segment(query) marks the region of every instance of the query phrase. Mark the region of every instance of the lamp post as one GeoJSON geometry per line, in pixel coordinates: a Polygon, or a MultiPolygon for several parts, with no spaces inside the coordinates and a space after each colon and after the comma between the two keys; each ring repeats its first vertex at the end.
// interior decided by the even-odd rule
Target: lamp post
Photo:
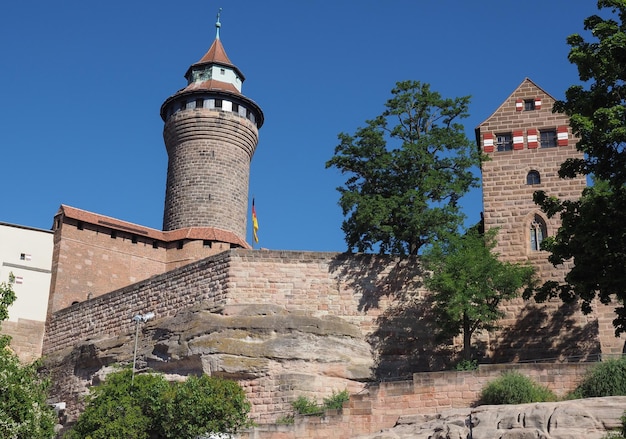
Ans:
{"type": "Polygon", "coordinates": [[[134,345],[133,364],[132,369],[131,386],[134,382],[134,380],[136,361],[137,347],[138,341],[138,337],[139,327],[140,323],[144,323],[153,318],[156,315],[152,312],[147,312],[149,313],[136,315],[131,319],[135,322],[136,326],[134,345]]]}
{"type": "Polygon", "coordinates": [[[471,411],[468,417],[465,421],[465,424],[468,428],[469,426],[469,434],[468,439],[472,439],[473,437],[473,431],[474,423],[472,418],[472,414],[471,411]]]}

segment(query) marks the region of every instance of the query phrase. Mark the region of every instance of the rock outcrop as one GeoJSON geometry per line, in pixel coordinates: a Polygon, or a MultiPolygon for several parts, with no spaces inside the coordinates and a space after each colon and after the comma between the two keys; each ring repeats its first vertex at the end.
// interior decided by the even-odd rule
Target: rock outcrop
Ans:
{"type": "MultiPolygon", "coordinates": [[[[300,395],[325,396],[333,391],[347,389],[351,392],[358,392],[372,375],[373,359],[371,348],[357,326],[344,319],[332,316],[299,311],[289,311],[276,305],[257,304],[230,306],[209,310],[200,308],[183,310],[173,317],[155,320],[139,327],[137,353],[137,369],[148,369],[164,373],[174,380],[190,375],[208,374],[237,380],[244,386],[258,415],[291,410],[290,402],[300,395]],[[279,398],[270,396],[279,393],[283,396],[279,398]],[[324,387],[318,382],[323,377],[324,387]]],[[[45,365],[53,374],[53,392],[56,400],[67,402],[70,419],[80,411],[80,396],[112,370],[112,365],[131,365],[133,360],[135,332],[111,338],[105,334],[54,354],[46,359],[45,365]]]]}
{"type": "Polygon", "coordinates": [[[608,431],[622,426],[620,419],[626,410],[626,397],[604,397],[558,402],[495,406],[483,406],[465,409],[451,409],[436,415],[408,415],[400,417],[395,427],[378,433],[364,436],[358,436],[358,439],[465,439],[470,438],[469,422],[471,413],[472,429],[472,439],[599,439],[605,437],[608,431]]]}

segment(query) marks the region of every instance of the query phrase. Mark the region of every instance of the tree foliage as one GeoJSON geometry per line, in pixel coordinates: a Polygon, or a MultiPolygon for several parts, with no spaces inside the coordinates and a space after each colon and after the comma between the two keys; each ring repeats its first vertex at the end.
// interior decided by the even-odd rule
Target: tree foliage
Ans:
{"type": "MultiPolygon", "coordinates": [[[[18,357],[9,349],[10,337],[0,334],[0,438],[31,439],[48,439],[53,437],[56,420],[56,415],[54,411],[46,402],[49,385],[49,381],[38,373],[39,361],[26,365],[21,364],[18,357]]],[[[0,282],[0,322],[8,319],[8,307],[15,301],[16,297],[13,287],[14,277],[10,272],[8,282],[0,282]]]]}
{"type": "Polygon", "coordinates": [[[51,439],[54,435],[54,427],[56,423],[56,415],[53,409],[46,403],[49,385],[49,381],[38,374],[38,362],[23,366],[16,355],[12,353],[8,347],[9,338],[5,338],[0,341],[0,438],[31,439],[51,439]]]}
{"type": "Polygon", "coordinates": [[[248,416],[250,405],[242,388],[234,382],[204,375],[200,377],[190,377],[182,383],[169,383],[161,374],[141,374],[132,379],[132,371],[128,369],[109,374],[104,382],[92,388],[87,398],[85,411],[81,414],[76,424],[65,437],[71,439],[85,438],[98,439],[109,439],[125,437],[152,439],[165,439],[169,438],[190,439],[211,433],[232,433],[251,424],[248,416]]]}
{"type": "Polygon", "coordinates": [[[397,82],[383,113],[374,119],[366,121],[366,127],[358,128],[354,135],[339,133],[340,144],[335,148],[335,154],[326,164],[326,168],[333,167],[348,175],[344,186],[337,188],[341,195],[339,203],[346,218],[342,225],[348,249],[363,252],[378,248],[380,253],[403,254],[417,254],[423,246],[456,229],[464,218],[458,204],[459,199],[471,188],[477,186],[477,178],[471,171],[472,167],[479,165],[480,153],[466,136],[459,121],[468,116],[469,96],[451,99],[431,90],[429,85],[414,81],[397,82]]]}
{"type": "Polygon", "coordinates": [[[9,273],[9,282],[0,282],[0,322],[1,322],[9,318],[8,310],[9,306],[13,304],[16,299],[15,293],[13,289],[14,277],[13,273],[9,273]]]}
{"type": "MultiPolygon", "coordinates": [[[[542,248],[551,252],[550,260],[555,266],[571,259],[575,264],[566,276],[564,283],[548,282],[542,286],[536,296],[539,301],[558,296],[566,302],[581,301],[583,311],[589,312],[596,294],[602,303],[609,303],[614,294],[622,304],[626,296],[626,85],[626,0],[599,0],[597,6],[607,16],[593,15],[584,20],[584,29],[590,32],[589,41],[578,34],[570,35],[567,40],[570,47],[569,60],[577,65],[580,79],[587,85],[573,85],[566,91],[566,100],[555,103],[555,111],[567,113],[574,133],[580,138],[576,148],[584,154],[584,158],[572,158],[563,163],[559,171],[560,177],[571,178],[582,175],[594,177],[596,184],[584,191],[581,199],[574,201],[562,200],[540,191],[535,194],[535,200],[549,216],[560,215],[563,223],[556,236],[544,241],[542,248]]],[[[616,309],[617,317],[614,321],[617,334],[626,331],[626,309],[622,306],[616,309]]]]}
{"type": "Polygon", "coordinates": [[[497,320],[504,316],[499,305],[504,301],[516,297],[523,288],[532,288],[534,271],[531,266],[500,261],[493,250],[496,244],[496,229],[492,229],[482,235],[475,226],[463,235],[456,235],[444,243],[440,242],[435,245],[424,254],[425,267],[428,271],[425,277],[425,285],[432,293],[433,310],[440,330],[439,337],[446,339],[463,334],[463,357],[466,361],[471,360],[471,340],[473,335],[482,331],[495,329],[497,320]]]}

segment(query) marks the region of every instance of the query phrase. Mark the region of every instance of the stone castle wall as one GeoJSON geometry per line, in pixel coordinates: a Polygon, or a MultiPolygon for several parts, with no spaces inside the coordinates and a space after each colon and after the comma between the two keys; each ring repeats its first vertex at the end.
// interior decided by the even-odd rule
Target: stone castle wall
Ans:
{"type": "Polygon", "coordinates": [[[202,303],[207,307],[223,305],[226,300],[226,286],[230,261],[229,251],[220,254],[129,286],[55,312],[47,321],[43,347],[44,356],[71,346],[82,340],[103,337],[110,337],[134,331],[133,316],[153,311],[158,319],[174,315],[181,310],[202,303]]]}
{"type": "MultiPolygon", "coordinates": [[[[53,357],[74,348],[85,340],[117,338],[117,360],[109,355],[109,362],[129,361],[135,325],[131,318],[139,313],[154,312],[157,320],[183,315],[187,310],[202,309],[229,318],[228,314],[249,306],[259,309],[283,309],[293,315],[337,318],[354,327],[371,346],[374,358],[370,379],[399,379],[420,371],[439,370],[449,366],[455,357],[455,346],[439,348],[433,337],[436,327],[428,315],[427,294],[419,284],[419,260],[369,255],[233,249],[54,313],[47,323],[44,345],[44,356],[53,357]]],[[[595,315],[583,316],[574,308],[555,302],[541,305],[519,299],[504,305],[507,315],[501,331],[487,334],[476,343],[483,356],[482,362],[535,361],[539,359],[581,361],[598,358],[604,348],[619,349],[606,316],[601,320],[595,315]]],[[[303,394],[319,399],[344,388],[355,394],[364,388],[363,375],[356,381],[349,379],[344,366],[328,363],[287,362],[279,358],[263,360],[267,374],[238,378],[253,405],[253,414],[256,420],[267,422],[289,409],[291,401],[303,394]]],[[[142,327],[140,341],[142,352],[154,354],[157,332],[148,332],[142,327]]],[[[198,360],[184,358],[185,346],[172,364],[159,367],[191,371],[189,363],[198,360]]],[[[310,348],[303,339],[293,347],[305,351],[310,348]]],[[[72,388],[70,384],[59,379],[59,388],[72,388]]],[[[84,354],[83,362],[93,361],[94,354],[84,354]]],[[[267,319],[277,319],[276,314],[267,314],[267,319]]],[[[227,355],[215,361],[230,361],[227,355]]],[[[71,372],[76,365],[65,365],[71,372]]]]}
{"type": "Polygon", "coordinates": [[[562,397],[575,388],[590,366],[589,362],[580,364],[532,364],[504,365],[485,365],[474,371],[458,372],[435,372],[414,374],[411,380],[392,382],[383,382],[370,386],[360,394],[352,395],[341,411],[329,410],[324,417],[312,416],[297,416],[294,425],[270,425],[258,427],[239,435],[239,439],[324,439],[328,438],[347,439],[362,435],[378,432],[395,426],[401,416],[412,415],[430,415],[439,413],[452,408],[466,409],[468,416],[479,399],[483,387],[506,371],[513,370],[552,390],[557,396],[562,397]]]}
{"type": "Polygon", "coordinates": [[[75,302],[82,302],[128,285],[166,271],[167,266],[166,249],[161,245],[153,248],[153,241],[137,234],[115,232],[113,236],[109,228],[87,223],[78,225],[78,221],[70,220],[66,222],[60,222],[55,230],[54,240],[52,280],[53,292],[50,296],[48,304],[48,313],[69,307],[75,302]]]}

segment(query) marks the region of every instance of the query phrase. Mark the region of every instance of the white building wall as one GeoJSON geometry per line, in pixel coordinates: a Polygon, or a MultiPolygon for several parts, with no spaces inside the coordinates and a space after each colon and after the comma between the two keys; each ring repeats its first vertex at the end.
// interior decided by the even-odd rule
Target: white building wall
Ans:
{"type": "Polygon", "coordinates": [[[9,321],[16,322],[20,319],[25,319],[45,322],[50,284],[53,247],[53,232],[49,231],[4,223],[0,223],[0,282],[8,282],[10,272],[17,278],[13,288],[17,297],[13,305],[9,307],[9,321]]]}

